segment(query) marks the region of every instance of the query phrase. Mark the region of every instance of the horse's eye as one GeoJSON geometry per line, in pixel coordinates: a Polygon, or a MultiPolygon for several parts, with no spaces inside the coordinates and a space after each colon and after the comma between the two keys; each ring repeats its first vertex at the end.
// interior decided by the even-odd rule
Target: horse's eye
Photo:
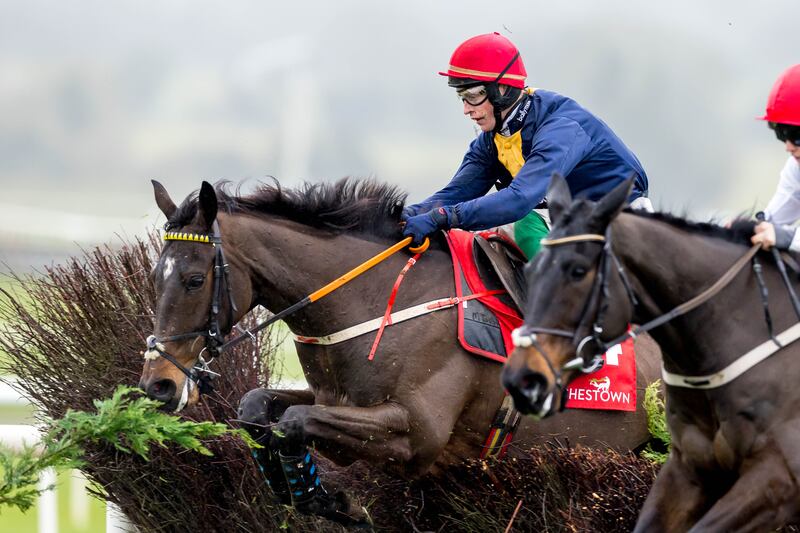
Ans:
{"type": "Polygon", "coordinates": [[[586,268],[578,265],[573,267],[570,271],[570,276],[574,281],[578,281],[582,279],[586,276],[587,272],[586,268]]]}
{"type": "Polygon", "coordinates": [[[193,275],[186,281],[185,285],[188,290],[194,290],[199,289],[203,285],[205,277],[202,275],[193,275]]]}

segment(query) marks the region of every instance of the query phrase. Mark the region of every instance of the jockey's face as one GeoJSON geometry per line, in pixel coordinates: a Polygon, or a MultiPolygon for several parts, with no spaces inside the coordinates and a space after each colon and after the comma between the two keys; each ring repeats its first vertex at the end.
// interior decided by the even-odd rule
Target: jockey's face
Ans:
{"type": "MultiPolygon", "coordinates": [[[[463,111],[465,115],[469,116],[483,132],[489,132],[493,130],[495,126],[495,119],[493,113],[493,107],[487,98],[483,98],[483,101],[479,105],[474,105],[469,103],[470,98],[462,98],[463,104],[463,111]]],[[[480,89],[476,87],[472,89],[480,89]]]]}
{"type": "MultiPolygon", "coordinates": [[[[485,89],[481,85],[458,93],[463,103],[463,111],[465,115],[469,116],[483,132],[489,132],[494,130],[496,122],[494,115],[494,107],[485,96],[485,89]],[[476,102],[477,104],[471,104],[470,101],[476,102]],[[478,94],[482,90],[484,94],[478,94]]],[[[500,94],[505,94],[508,88],[506,85],[500,83],[499,88],[500,94]]],[[[504,119],[510,108],[503,111],[501,115],[504,119]]]]}

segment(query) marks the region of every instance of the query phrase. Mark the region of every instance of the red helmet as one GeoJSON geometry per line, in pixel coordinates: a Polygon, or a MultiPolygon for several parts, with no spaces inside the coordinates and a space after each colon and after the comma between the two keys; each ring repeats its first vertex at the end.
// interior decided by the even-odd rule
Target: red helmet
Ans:
{"type": "Polygon", "coordinates": [[[800,63],[789,68],[782,73],[775,83],[770,93],[767,104],[765,116],[759,118],[770,122],[800,126],[800,63]]]}
{"type": "Polygon", "coordinates": [[[518,50],[512,42],[498,32],[474,36],[457,47],[453,54],[447,71],[438,73],[451,78],[489,82],[495,82],[522,89],[525,85],[526,71],[518,50]]]}

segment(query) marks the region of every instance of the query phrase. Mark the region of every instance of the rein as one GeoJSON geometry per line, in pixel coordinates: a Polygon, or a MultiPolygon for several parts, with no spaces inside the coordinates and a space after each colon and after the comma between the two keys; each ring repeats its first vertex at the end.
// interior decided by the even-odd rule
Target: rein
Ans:
{"type": "MultiPolygon", "coordinates": [[[[228,280],[229,266],[225,258],[218,222],[214,220],[211,235],[180,232],[166,232],[163,237],[164,241],[174,240],[210,244],[215,247],[214,279],[208,329],[159,338],[151,334],[147,339],[147,349],[143,357],[149,361],[162,357],[179,369],[186,377],[178,410],[185,404],[192,386],[196,383],[201,393],[210,393],[213,389],[210,381],[220,374],[210,371],[208,364],[223,352],[237,345],[244,340],[256,338],[254,334],[329,294],[412,243],[412,237],[407,237],[352,269],[338,278],[292,305],[227,342],[223,342],[224,335],[221,330],[219,321],[223,284],[226,288],[231,314],[238,310],[232,296],[231,284],[228,280]],[[205,336],[207,344],[197,357],[197,363],[191,369],[187,369],[171,354],[166,351],[163,343],[205,336]],[[203,357],[203,353],[206,349],[213,357],[207,362],[203,357]]],[[[408,248],[414,253],[420,254],[427,250],[430,242],[427,237],[421,246],[408,248]]]]}
{"type": "MultiPolygon", "coordinates": [[[[642,325],[636,327],[607,343],[599,339],[603,331],[602,316],[608,305],[608,273],[612,260],[625,287],[629,298],[635,307],[637,302],[629,281],[621,263],[611,249],[610,225],[605,235],[595,234],[582,234],[556,239],[542,239],[542,245],[551,247],[582,242],[595,242],[603,244],[603,252],[599,259],[598,272],[589,297],[587,300],[579,326],[575,331],[551,328],[523,326],[513,333],[514,346],[525,348],[533,345],[544,357],[559,386],[561,381],[561,372],[578,369],[585,373],[593,372],[602,366],[602,354],[612,346],[662,325],[698,307],[712,298],[728,285],[758,252],[760,245],[754,245],[741,257],[712,285],[699,294],[668,312],[642,325]],[[558,371],[536,340],[536,333],[572,338],[576,345],[576,357],[565,363],[558,371]],[[590,334],[578,340],[584,325],[588,323],[588,313],[596,306],[597,311],[590,334]],[[592,359],[588,361],[580,355],[584,347],[588,342],[594,342],[597,348],[592,355],[592,359]]],[[[664,382],[670,383],[664,370],[664,382]]]]}
{"type": "Polygon", "coordinates": [[[667,313],[633,329],[629,332],[611,341],[605,345],[606,348],[622,342],[628,338],[635,338],[636,335],[646,332],[690,311],[696,308],[712,298],[731,282],[734,278],[747,264],[756,254],[760,248],[760,245],[754,245],[741,257],[711,286],[693,298],[682,304],[676,307],[667,313]]]}

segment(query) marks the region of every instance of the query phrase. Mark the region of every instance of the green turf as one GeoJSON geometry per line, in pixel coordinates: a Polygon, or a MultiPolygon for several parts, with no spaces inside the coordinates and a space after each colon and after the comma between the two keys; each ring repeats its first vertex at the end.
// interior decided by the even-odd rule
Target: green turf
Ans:
{"type": "MultiPolygon", "coordinates": [[[[55,488],[58,508],[57,525],[59,533],[96,533],[105,531],[105,503],[89,496],[83,488],[87,482],[75,471],[69,471],[59,474],[55,488]]],[[[21,533],[34,532],[38,530],[38,506],[23,513],[16,508],[0,507],[0,531],[5,532],[21,533]]]]}
{"type": "Polygon", "coordinates": [[[276,353],[279,363],[276,369],[277,373],[282,381],[296,381],[304,379],[301,365],[299,361],[291,334],[284,322],[280,322],[272,327],[272,334],[282,341],[276,353]]]}
{"type": "Polygon", "coordinates": [[[0,405],[0,425],[11,424],[33,424],[35,423],[33,406],[23,404],[10,406],[4,405],[0,405]]]}
{"type": "MultiPolygon", "coordinates": [[[[24,303],[26,300],[25,295],[19,290],[16,282],[6,274],[0,274],[0,289],[3,289],[9,292],[17,299],[18,299],[24,303]]],[[[8,356],[4,350],[0,347],[0,361],[8,357],[8,356]]],[[[5,321],[0,316],[0,329],[5,325],[5,321]]],[[[0,292],[0,299],[6,299],[7,297],[4,293],[0,292]]]]}

